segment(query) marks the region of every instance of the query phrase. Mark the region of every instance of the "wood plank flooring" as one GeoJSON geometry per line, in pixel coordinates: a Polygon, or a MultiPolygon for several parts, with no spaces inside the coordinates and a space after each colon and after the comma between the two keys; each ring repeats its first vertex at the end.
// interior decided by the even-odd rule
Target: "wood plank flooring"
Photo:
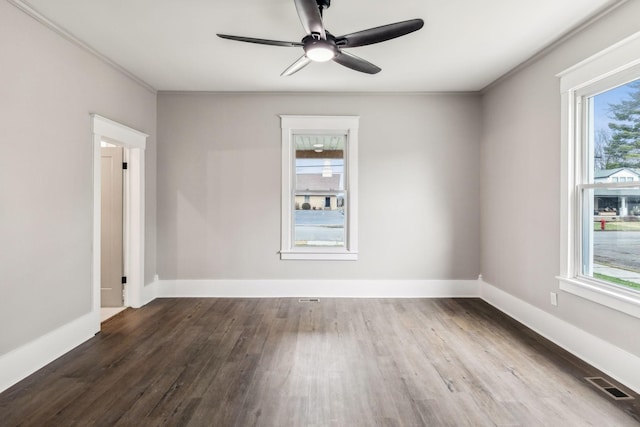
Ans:
{"type": "Polygon", "coordinates": [[[322,299],[316,303],[301,303],[297,299],[278,298],[272,299],[159,299],[138,310],[129,309],[106,322],[100,334],[0,395],[0,426],[450,426],[628,426],[640,424],[638,396],[614,382],[636,400],[615,401],[585,381],[583,377],[604,375],[478,299],[322,299]]]}

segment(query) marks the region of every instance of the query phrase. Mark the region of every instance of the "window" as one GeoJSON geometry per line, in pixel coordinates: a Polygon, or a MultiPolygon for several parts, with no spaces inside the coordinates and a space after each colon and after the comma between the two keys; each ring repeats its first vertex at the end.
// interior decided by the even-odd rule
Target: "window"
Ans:
{"type": "Polygon", "coordinates": [[[293,134],[295,172],[293,190],[294,205],[293,212],[293,244],[296,248],[307,247],[344,247],[346,242],[345,237],[345,208],[342,202],[345,198],[345,159],[346,135],[342,133],[331,135],[324,132],[320,134],[293,134]]]}
{"type": "Polygon", "coordinates": [[[578,179],[576,187],[581,209],[581,245],[580,249],[581,275],[632,290],[640,291],[640,186],[626,184],[632,182],[632,175],[640,172],[640,79],[591,95],[588,89],[578,102],[584,107],[582,123],[584,139],[579,150],[587,162],[578,179]],[[599,177],[613,175],[610,184],[599,177]]]}
{"type": "Polygon", "coordinates": [[[560,74],[563,106],[562,171],[562,233],[560,289],[640,318],[640,182],[640,85],[640,33],[560,74]]]}
{"type": "Polygon", "coordinates": [[[357,260],[357,170],[358,116],[281,116],[282,138],[282,216],[281,259],[292,260],[357,260]]]}

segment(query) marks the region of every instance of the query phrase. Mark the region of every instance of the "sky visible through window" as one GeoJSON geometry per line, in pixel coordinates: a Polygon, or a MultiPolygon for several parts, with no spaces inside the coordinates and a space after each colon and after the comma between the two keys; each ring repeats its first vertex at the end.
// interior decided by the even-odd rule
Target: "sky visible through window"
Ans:
{"type": "Polygon", "coordinates": [[[629,83],[609,90],[595,96],[594,99],[594,118],[595,130],[602,129],[609,131],[608,123],[614,121],[610,116],[610,105],[619,103],[622,100],[628,98],[629,93],[633,91],[629,83]]]}

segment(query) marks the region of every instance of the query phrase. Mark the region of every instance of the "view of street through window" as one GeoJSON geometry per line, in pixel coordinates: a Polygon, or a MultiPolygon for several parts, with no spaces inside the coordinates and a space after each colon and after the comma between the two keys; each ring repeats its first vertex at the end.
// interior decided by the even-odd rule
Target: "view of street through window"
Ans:
{"type": "Polygon", "coordinates": [[[346,227],[345,212],[346,207],[345,170],[345,157],[346,135],[295,135],[295,191],[294,224],[295,246],[300,247],[345,247],[345,232],[346,227]]]}
{"type": "Polygon", "coordinates": [[[296,235],[296,241],[298,245],[303,243],[308,246],[342,246],[345,239],[344,232],[344,210],[304,210],[300,209],[295,211],[296,235]]]}
{"type": "Polygon", "coordinates": [[[602,93],[591,98],[593,115],[589,130],[591,147],[593,157],[590,181],[594,184],[610,184],[584,190],[583,198],[592,214],[583,224],[583,265],[584,273],[600,280],[640,291],[640,79],[602,93]]]}

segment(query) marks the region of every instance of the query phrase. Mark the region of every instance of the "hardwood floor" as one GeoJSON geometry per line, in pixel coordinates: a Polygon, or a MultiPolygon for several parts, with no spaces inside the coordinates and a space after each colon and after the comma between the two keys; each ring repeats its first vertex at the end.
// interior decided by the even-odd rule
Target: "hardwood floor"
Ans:
{"type": "Polygon", "coordinates": [[[0,395],[0,426],[53,426],[154,426],[158,425],[231,426],[577,426],[627,426],[640,424],[638,396],[616,383],[636,400],[615,401],[587,382],[585,376],[605,376],[478,299],[322,299],[315,304],[283,299],[158,299],[139,310],[127,310],[103,324],[103,332],[0,395]]]}

